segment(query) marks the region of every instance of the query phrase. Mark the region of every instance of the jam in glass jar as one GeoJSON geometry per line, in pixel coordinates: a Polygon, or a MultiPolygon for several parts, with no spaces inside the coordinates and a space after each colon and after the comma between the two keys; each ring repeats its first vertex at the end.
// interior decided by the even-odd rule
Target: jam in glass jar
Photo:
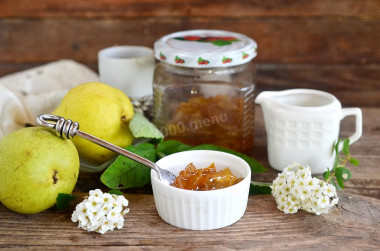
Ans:
{"type": "Polygon", "coordinates": [[[166,140],[171,139],[178,140],[188,145],[212,144],[232,149],[241,152],[248,152],[253,148],[254,134],[254,104],[255,72],[251,61],[256,55],[257,43],[250,38],[238,33],[216,30],[193,30],[174,33],[163,37],[154,44],[155,56],[159,61],[156,65],[153,82],[153,122],[161,131],[164,135],[166,140]]]}

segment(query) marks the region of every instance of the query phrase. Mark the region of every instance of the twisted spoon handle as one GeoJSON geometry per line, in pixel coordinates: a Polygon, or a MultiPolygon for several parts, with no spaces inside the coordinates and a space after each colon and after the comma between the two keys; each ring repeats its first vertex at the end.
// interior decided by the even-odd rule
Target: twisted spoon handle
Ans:
{"type": "Polygon", "coordinates": [[[48,114],[44,114],[37,117],[37,123],[42,126],[55,130],[56,135],[64,139],[72,139],[76,135],[80,136],[99,145],[135,161],[149,167],[157,172],[157,173],[161,181],[161,174],[159,168],[156,164],[149,160],[108,142],[89,134],[79,130],[79,126],[78,122],[74,122],[69,119],[65,120],[65,118],[54,115],[48,114]]]}

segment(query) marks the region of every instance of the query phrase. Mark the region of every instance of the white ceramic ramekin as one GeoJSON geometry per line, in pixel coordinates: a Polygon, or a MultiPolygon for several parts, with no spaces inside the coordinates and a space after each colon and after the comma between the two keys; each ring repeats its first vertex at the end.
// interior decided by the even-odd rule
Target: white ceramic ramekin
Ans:
{"type": "Polygon", "coordinates": [[[244,214],[247,206],[251,176],[251,171],[249,165],[242,159],[234,155],[218,151],[200,150],[195,150],[176,153],[160,159],[157,163],[161,168],[169,170],[176,175],[190,163],[193,162],[197,169],[207,167],[214,162],[217,170],[221,170],[229,166],[232,173],[239,178],[244,178],[241,182],[230,187],[217,190],[207,191],[194,191],[176,188],[161,182],[158,178],[156,172],[152,170],[151,177],[154,199],[158,213],[163,220],[172,225],[181,228],[193,230],[208,230],[221,228],[232,224],[239,220],[244,214]]]}

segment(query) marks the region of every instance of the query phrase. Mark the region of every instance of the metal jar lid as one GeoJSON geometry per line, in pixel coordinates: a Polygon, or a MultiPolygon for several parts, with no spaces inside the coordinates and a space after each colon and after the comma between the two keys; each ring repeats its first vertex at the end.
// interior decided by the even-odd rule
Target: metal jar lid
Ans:
{"type": "Polygon", "coordinates": [[[191,30],[189,31],[185,31],[173,33],[165,36],[155,42],[154,47],[155,57],[159,60],[174,65],[186,67],[197,68],[225,67],[238,65],[246,63],[253,59],[256,55],[257,44],[255,41],[248,37],[239,33],[219,30],[191,30]]]}

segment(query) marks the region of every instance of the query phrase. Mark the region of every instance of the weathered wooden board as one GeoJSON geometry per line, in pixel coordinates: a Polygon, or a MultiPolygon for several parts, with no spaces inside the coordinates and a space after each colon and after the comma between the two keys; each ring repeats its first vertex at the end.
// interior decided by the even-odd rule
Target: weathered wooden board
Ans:
{"type": "Polygon", "coordinates": [[[68,58],[87,63],[97,62],[97,51],[103,48],[115,45],[142,45],[152,47],[154,42],[162,36],[180,30],[205,28],[210,29],[222,29],[240,32],[249,36],[256,40],[258,44],[258,56],[254,62],[277,63],[342,64],[380,64],[380,50],[378,43],[380,36],[378,29],[380,25],[380,19],[312,19],[282,18],[276,19],[270,18],[254,19],[250,18],[234,19],[225,18],[219,19],[206,17],[194,18],[165,18],[158,18],[115,19],[95,19],[91,20],[77,19],[0,19],[0,63],[38,63],[68,58]]]}
{"type": "Polygon", "coordinates": [[[125,216],[125,227],[102,235],[85,231],[77,228],[77,225],[70,220],[74,205],[65,210],[51,209],[37,215],[19,215],[8,210],[0,204],[0,248],[24,248],[47,249],[81,248],[92,249],[96,248],[119,249],[127,248],[134,249],[166,249],[172,249],[176,250],[189,248],[194,249],[242,249],[246,250],[259,249],[324,249],[378,249],[380,245],[380,201],[364,197],[341,194],[338,206],[325,215],[317,216],[302,212],[291,215],[287,215],[277,210],[275,201],[271,195],[259,196],[251,196],[244,216],[237,223],[222,229],[207,231],[192,231],[176,228],[162,221],[156,211],[152,195],[143,195],[125,194],[130,203],[130,213],[125,216]]]}
{"type": "Polygon", "coordinates": [[[16,5],[12,0],[1,0],[0,17],[26,17],[30,18],[65,17],[91,18],[110,17],[126,18],[147,17],[161,17],[165,16],[180,17],[204,16],[216,18],[222,17],[239,18],[248,16],[261,17],[280,17],[284,16],[305,17],[336,16],[341,16],[348,17],[352,16],[365,18],[372,17],[379,17],[380,2],[376,0],[342,0],[338,1],[324,0],[300,0],[286,1],[268,0],[264,1],[256,0],[233,1],[227,0],[208,1],[198,0],[173,0],[169,1],[161,0],[142,0],[138,1],[132,0],[83,0],[79,2],[75,0],[68,0],[64,2],[57,0],[41,0],[37,1],[23,0],[18,0],[16,5]]]}
{"type": "Polygon", "coordinates": [[[365,106],[380,107],[380,66],[376,65],[364,65],[360,66],[348,65],[281,65],[258,64],[257,71],[258,93],[263,90],[282,90],[292,88],[306,88],[317,89],[329,92],[333,94],[341,101],[342,105],[346,107],[351,106],[365,106]]]}

